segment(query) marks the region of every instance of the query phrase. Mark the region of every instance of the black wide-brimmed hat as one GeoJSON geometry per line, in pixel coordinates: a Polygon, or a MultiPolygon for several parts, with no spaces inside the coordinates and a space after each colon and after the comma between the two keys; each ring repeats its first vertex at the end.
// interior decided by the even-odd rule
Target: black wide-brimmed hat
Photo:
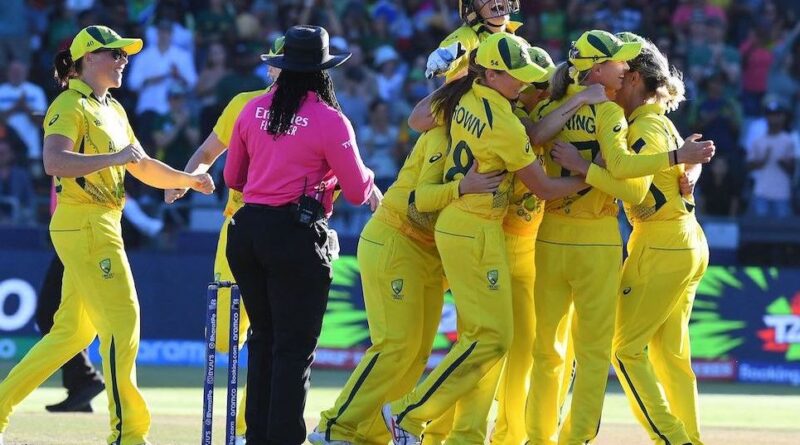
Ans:
{"type": "Polygon", "coordinates": [[[352,53],[330,54],[329,49],[329,37],[327,32],[324,28],[316,26],[299,25],[291,27],[286,33],[283,54],[278,55],[262,54],[260,58],[269,65],[283,69],[305,72],[310,72],[324,70],[340,65],[350,57],[352,53]]]}

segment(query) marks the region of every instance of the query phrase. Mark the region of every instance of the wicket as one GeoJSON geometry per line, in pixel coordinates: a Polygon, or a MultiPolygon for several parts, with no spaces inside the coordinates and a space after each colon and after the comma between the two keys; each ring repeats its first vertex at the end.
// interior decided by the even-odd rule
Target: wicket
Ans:
{"type": "Polygon", "coordinates": [[[235,445],[236,429],[237,401],[238,380],[240,307],[241,299],[239,288],[236,284],[228,281],[210,282],[207,292],[207,312],[205,330],[206,352],[203,403],[203,420],[201,445],[212,445],[214,384],[216,361],[217,317],[218,293],[219,288],[231,288],[228,364],[226,426],[225,445],[235,445]]]}

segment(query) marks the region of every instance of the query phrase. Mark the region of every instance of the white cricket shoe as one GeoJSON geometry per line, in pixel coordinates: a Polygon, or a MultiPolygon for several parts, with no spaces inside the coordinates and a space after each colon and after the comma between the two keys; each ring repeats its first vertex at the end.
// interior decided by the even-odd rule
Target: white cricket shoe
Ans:
{"type": "Polygon", "coordinates": [[[421,439],[402,428],[397,421],[397,416],[392,414],[390,404],[386,403],[382,408],[381,414],[388,429],[392,436],[393,442],[394,445],[421,445],[421,439]]]}
{"type": "Polygon", "coordinates": [[[3,435],[4,434],[0,433],[0,445],[3,445],[4,443],[3,439],[3,435]]]}
{"type": "Polygon", "coordinates": [[[311,444],[316,445],[352,445],[352,443],[347,441],[332,440],[332,441],[326,440],[325,433],[318,430],[317,426],[312,433],[308,435],[308,440],[311,444]]]}
{"type": "Polygon", "coordinates": [[[235,436],[235,445],[246,445],[246,440],[245,436],[235,436]]]}

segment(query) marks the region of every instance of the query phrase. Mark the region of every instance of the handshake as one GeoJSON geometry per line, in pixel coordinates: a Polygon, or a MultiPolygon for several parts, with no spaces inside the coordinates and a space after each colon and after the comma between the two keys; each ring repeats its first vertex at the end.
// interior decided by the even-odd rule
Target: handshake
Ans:
{"type": "Polygon", "coordinates": [[[430,79],[443,73],[448,71],[453,61],[465,54],[466,50],[459,41],[446,47],[437,48],[429,56],[426,65],[426,78],[430,79]]]}

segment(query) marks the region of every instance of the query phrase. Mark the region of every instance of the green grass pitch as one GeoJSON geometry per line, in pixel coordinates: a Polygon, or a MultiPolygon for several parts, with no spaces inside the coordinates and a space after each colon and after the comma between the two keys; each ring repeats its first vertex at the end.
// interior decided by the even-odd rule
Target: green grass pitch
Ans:
{"type": "MultiPolygon", "coordinates": [[[[701,426],[706,444],[746,445],[795,445],[800,443],[800,423],[797,416],[800,411],[800,388],[763,385],[744,385],[724,383],[700,383],[701,426]]],[[[21,404],[15,412],[5,436],[6,445],[102,445],[109,429],[105,397],[101,395],[93,403],[95,414],[51,414],[44,411],[44,405],[60,401],[66,395],[59,385],[59,376],[51,379],[21,404]]],[[[155,445],[195,445],[199,444],[202,394],[202,368],[139,368],[139,381],[152,412],[151,442],[155,445]]],[[[612,381],[609,386],[600,433],[595,443],[599,445],[646,445],[650,443],[643,429],[634,421],[624,396],[616,382],[612,381]]],[[[309,428],[316,426],[319,412],[331,406],[348,374],[344,372],[317,370],[314,375],[306,412],[309,428]]],[[[225,385],[218,375],[216,403],[215,443],[222,443],[225,385]]],[[[0,362],[0,376],[6,375],[12,363],[0,362]]]]}

